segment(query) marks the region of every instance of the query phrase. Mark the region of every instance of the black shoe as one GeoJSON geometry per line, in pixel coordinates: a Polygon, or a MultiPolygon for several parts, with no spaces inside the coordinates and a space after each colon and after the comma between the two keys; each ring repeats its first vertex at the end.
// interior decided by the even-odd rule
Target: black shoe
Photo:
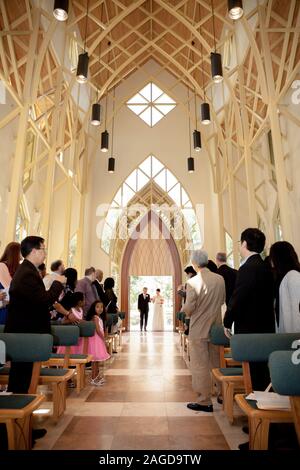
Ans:
{"type": "Polygon", "coordinates": [[[33,429],[32,432],[32,439],[33,441],[41,438],[45,436],[47,432],[47,430],[43,428],[39,429],[33,429]]]}
{"type": "Polygon", "coordinates": [[[246,425],[242,427],[242,431],[246,434],[249,434],[249,429],[248,425],[246,425]]]}
{"type": "Polygon", "coordinates": [[[238,446],[239,450],[244,451],[248,451],[249,449],[249,442],[244,442],[246,443],[243,443],[238,446]]]}
{"type": "Polygon", "coordinates": [[[213,405],[203,405],[196,403],[188,403],[187,406],[190,409],[196,411],[213,412],[213,405]]]}
{"type": "Polygon", "coordinates": [[[146,332],[147,330],[145,327],[144,331],[146,332]]]}
{"type": "Polygon", "coordinates": [[[223,403],[223,398],[220,396],[217,397],[217,402],[222,405],[223,403]]]}

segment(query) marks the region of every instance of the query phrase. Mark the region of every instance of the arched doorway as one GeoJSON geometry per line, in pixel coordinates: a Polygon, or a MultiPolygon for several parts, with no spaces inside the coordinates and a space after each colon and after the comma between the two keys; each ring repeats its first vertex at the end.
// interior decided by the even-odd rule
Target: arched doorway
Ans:
{"type": "Polygon", "coordinates": [[[130,276],[133,272],[139,275],[172,275],[173,312],[173,328],[175,328],[175,314],[180,308],[180,298],[176,295],[177,287],[181,282],[181,272],[182,270],[180,258],[175,241],[162,220],[158,217],[156,213],[149,211],[137,226],[134,234],[128,241],[123,255],[121,271],[121,309],[128,313],[125,324],[126,328],[129,329],[130,323],[130,307],[129,296],[130,276]],[[153,238],[153,232],[156,232],[157,237],[153,238]],[[146,259],[142,260],[143,252],[146,259]]]}

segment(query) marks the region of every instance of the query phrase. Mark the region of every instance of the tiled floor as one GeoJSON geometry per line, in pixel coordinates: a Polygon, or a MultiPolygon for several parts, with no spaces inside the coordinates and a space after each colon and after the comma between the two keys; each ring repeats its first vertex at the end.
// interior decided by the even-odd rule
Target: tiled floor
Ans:
{"type": "MultiPolygon", "coordinates": [[[[102,449],[171,449],[226,450],[237,449],[238,444],[247,440],[247,436],[241,432],[241,425],[245,423],[244,418],[238,418],[233,426],[228,423],[221,406],[214,402],[214,413],[194,412],[186,408],[187,402],[194,401],[196,397],[191,386],[191,376],[185,361],[181,355],[178,343],[178,335],[170,332],[156,333],[147,332],[123,335],[122,351],[115,355],[105,371],[106,381],[105,386],[97,387],[88,385],[78,397],[74,389],[68,392],[67,409],[58,424],[54,424],[51,418],[46,415],[36,416],[39,425],[47,428],[47,435],[36,443],[35,449],[85,449],[89,450],[102,449]]],[[[51,403],[45,402],[41,408],[51,409],[51,403]]]]}

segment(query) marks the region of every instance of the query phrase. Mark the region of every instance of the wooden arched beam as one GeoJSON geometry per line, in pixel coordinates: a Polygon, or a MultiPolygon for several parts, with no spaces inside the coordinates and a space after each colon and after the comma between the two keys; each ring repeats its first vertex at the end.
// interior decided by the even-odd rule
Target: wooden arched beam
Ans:
{"type": "MultiPolygon", "coordinates": [[[[147,224],[155,222],[158,227],[160,235],[161,236],[166,227],[163,221],[155,214],[150,210],[136,227],[133,237],[129,239],[126,245],[122,259],[121,268],[121,310],[127,313],[125,320],[125,326],[128,331],[129,323],[129,270],[132,257],[136,244],[139,239],[138,235],[140,232],[141,226],[144,227],[146,217],[147,219],[147,224]]],[[[182,280],[182,268],[180,258],[175,241],[170,232],[170,237],[166,239],[172,259],[174,268],[173,287],[173,303],[174,307],[173,318],[173,325],[175,331],[176,312],[180,310],[181,306],[180,296],[176,295],[177,290],[177,286],[181,284],[182,280]]]]}
{"type": "Polygon", "coordinates": [[[106,25],[106,26],[105,30],[101,32],[97,38],[87,50],[89,56],[94,52],[97,47],[114,28],[127,16],[142,5],[146,1],[144,0],[137,0],[128,7],[124,9],[121,13],[112,20],[110,24],[106,25]]]}

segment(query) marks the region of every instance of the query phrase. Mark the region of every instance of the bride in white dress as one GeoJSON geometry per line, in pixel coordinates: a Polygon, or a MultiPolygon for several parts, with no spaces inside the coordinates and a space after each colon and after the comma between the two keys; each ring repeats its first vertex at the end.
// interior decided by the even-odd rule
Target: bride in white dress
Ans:
{"type": "Polygon", "coordinates": [[[151,299],[154,304],[154,309],[152,327],[152,331],[164,331],[164,320],[163,307],[164,299],[160,294],[160,289],[156,289],[156,295],[151,299]]]}

